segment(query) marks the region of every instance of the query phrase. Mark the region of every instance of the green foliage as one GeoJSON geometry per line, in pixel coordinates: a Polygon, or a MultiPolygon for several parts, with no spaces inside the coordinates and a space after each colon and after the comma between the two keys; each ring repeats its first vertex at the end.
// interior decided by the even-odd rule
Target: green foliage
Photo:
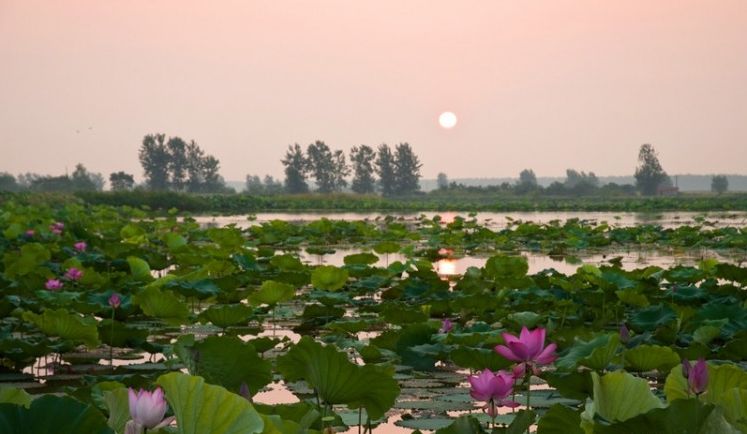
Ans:
{"type": "Polygon", "coordinates": [[[314,269],[311,276],[311,281],[313,286],[318,289],[330,291],[336,291],[344,287],[348,277],[348,270],[329,265],[331,266],[320,266],[314,269]]]}
{"type": "Polygon", "coordinates": [[[263,282],[259,290],[249,296],[249,301],[254,305],[266,304],[272,306],[276,305],[278,303],[292,299],[295,294],[295,289],[292,285],[268,280],[263,282]]]}
{"type": "Polygon", "coordinates": [[[0,431],[4,434],[79,434],[83,433],[98,434],[115,434],[107,425],[107,422],[103,415],[92,405],[88,405],[69,397],[62,397],[50,395],[46,395],[34,400],[28,409],[21,405],[9,404],[0,404],[0,431]]]}
{"type": "Polygon", "coordinates": [[[146,315],[161,319],[172,324],[181,324],[189,317],[189,311],[187,307],[173,292],[166,290],[160,290],[153,286],[149,286],[133,296],[132,300],[134,304],[140,307],[146,315]]]}
{"type": "Polygon", "coordinates": [[[49,336],[56,336],[74,343],[82,343],[90,347],[95,347],[99,345],[99,340],[96,320],[94,318],[68,312],[65,308],[61,308],[56,310],[46,310],[41,314],[35,314],[31,312],[23,312],[23,319],[34,324],[43,332],[49,336]]]}

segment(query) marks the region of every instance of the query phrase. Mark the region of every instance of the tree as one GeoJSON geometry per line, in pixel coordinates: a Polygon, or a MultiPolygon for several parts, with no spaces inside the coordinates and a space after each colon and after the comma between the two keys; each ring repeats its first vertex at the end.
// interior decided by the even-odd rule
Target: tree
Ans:
{"type": "Polygon", "coordinates": [[[93,173],[88,171],[82,163],[78,163],[71,177],[71,186],[74,191],[98,191],[102,190],[105,182],[103,176],[99,173],[93,173]]]}
{"type": "Polygon", "coordinates": [[[219,173],[220,164],[218,159],[211,155],[207,155],[202,162],[202,167],[203,171],[202,176],[204,181],[202,190],[207,193],[214,193],[225,192],[226,187],[223,179],[219,173]]]}
{"type": "Polygon", "coordinates": [[[309,190],[306,178],[309,168],[308,162],[299,144],[295,144],[289,147],[282,162],[285,167],[285,178],[284,185],[287,192],[291,194],[305,193],[309,190]]]}
{"type": "Polygon", "coordinates": [[[152,190],[167,190],[169,185],[169,167],[170,155],[165,143],[165,134],[151,134],[144,137],[139,153],[139,159],[144,171],[144,174],[147,186],[152,190]]]}
{"type": "Polygon", "coordinates": [[[134,186],[134,179],[133,175],[125,173],[124,171],[120,171],[111,173],[109,177],[110,186],[112,191],[122,191],[131,190],[134,186]]]}
{"type": "Polygon", "coordinates": [[[192,140],[186,147],[185,153],[186,159],[186,168],[187,176],[186,187],[188,192],[199,192],[202,188],[204,182],[203,169],[205,155],[203,150],[192,140]]]}
{"type": "Polygon", "coordinates": [[[281,181],[276,181],[271,175],[265,175],[263,182],[263,187],[266,194],[278,194],[282,193],[283,189],[283,185],[281,181]]]}
{"type": "Polygon", "coordinates": [[[379,185],[383,196],[392,196],[395,192],[396,187],[395,170],[394,157],[388,145],[383,144],[378,147],[377,158],[375,162],[376,166],[376,171],[379,178],[379,185]]]}
{"type": "Polygon", "coordinates": [[[641,193],[645,195],[655,195],[662,184],[669,181],[669,177],[663,169],[659,161],[658,156],[653,146],[649,144],[645,144],[640,147],[638,159],[639,164],[635,172],[636,186],[641,193]]]}
{"type": "Polygon", "coordinates": [[[514,191],[521,194],[526,193],[533,190],[536,190],[538,185],[536,176],[532,169],[525,169],[520,172],[518,181],[514,191]]]}
{"type": "Polygon", "coordinates": [[[420,190],[419,180],[421,176],[420,171],[421,164],[408,143],[401,143],[396,147],[395,156],[395,166],[396,194],[403,195],[412,194],[420,190]]]}
{"type": "Polygon", "coordinates": [[[564,187],[572,193],[577,195],[581,195],[593,193],[599,187],[599,180],[593,172],[586,173],[582,171],[580,172],[573,169],[567,169],[566,174],[566,179],[564,185],[564,187]]]}
{"type": "Polygon", "coordinates": [[[353,170],[354,176],[352,181],[351,188],[355,193],[362,194],[369,194],[375,192],[376,182],[374,175],[374,167],[376,155],[374,150],[370,147],[366,145],[362,145],[353,147],[350,152],[350,159],[353,166],[353,170]]]}
{"type": "Polygon", "coordinates": [[[178,191],[183,191],[186,186],[188,165],[187,148],[187,143],[179,137],[173,137],[168,140],[166,145],[169,155],[168,167],[170,174],[170,184],[172,189],[178,191]]]}
{"type": "Polygon", "coordinates": [[[245,184],[245,189],[246,193],[256,195],[265,193],[264,186],[259,176],[255,175],[246,175],[245,184]]]}
{"type": "Polygon", "coordinates": [[[728,189],[729,184],[728,179],[725,175],[716,175],[712,177],[711,186],[711,191],[720,194],[722,194],[729,190],[728,189]]]}
{"type": "Polygon", "coordinates": [[[338,192],[343,190],[347,185],[346,177],[350,174],[350,170],[346,162],[344,151],[336,150],[333,155],[333,169],[332,173],[333,191],[338,192]]]}
{"type": "Polygon", "coordinates": [[[0,172],[0,191],[11,192],[15,192],[20,191],[21,187],[12,174],[5,172],[0,172]]]}
{"type": "Polygon", "coordinates": [[[443,190],[447,189],[449,185],[449,181],[447,176],[445,173],[441,172],[439,173],[438,173],[436,182],[437,184],[437,188],[443,190]]]}
{"type": "Polygon", "coordinates": [[[317,191],[321,193],[329,193],[339,191],[347,185],[345,178],[349,173],[343,152],[338,150],[333,153],[327,145],[321,141],[317,141],[307,147],[307,155],[308,167],[315,180],[317,187],[317,191]]]}

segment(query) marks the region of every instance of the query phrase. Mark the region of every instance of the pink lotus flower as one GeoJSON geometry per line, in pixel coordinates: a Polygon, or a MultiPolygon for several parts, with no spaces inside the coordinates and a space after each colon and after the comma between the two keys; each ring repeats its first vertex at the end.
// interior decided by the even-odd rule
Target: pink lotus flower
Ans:
{"type": "Polygon", "coordinates": [[[29,229],[25,231],[25,236],[28,238],[33,238],[35,235],[35,230],[31,229],[29,229]]]}
{"type": "Polygon", "coordinates": [[[128,391],[129,403],[129,409],[132,420],[137,424],[148,429],[155,428],[164,421],[165,414],[168,409],[168,405],[165,400],[162,389],[158,388],[152,392],[141,389],[136,393],[131,387],[128,391]]]}
{"type": "Polygon", "coordinates": [[[56,222],[51,225],[50,226],[49,228],[51,232],[57,235],[61,235],[64,229],[64,223],[60,222],[56,222]]]}
{"type": "Polygon", "coordinates": [[[504,371],[500,371],[494,373],[488,369],[484,369],[479,375],[474,375],[467,377],[470,384],[470,396],[477,401],[485,401],[500,406],[506,406],[513,407],[517,404],[512,401],[505,400],[512,392],[514,381],[512,375],[504,371]]]}
{"type": "Polygon", "coordinates": [[[546,329],[540,328],[530,331],[526,327],[522,327],[519,337],[506,333],[501,334],[506,345],[499,345],[494,348],[496,352],[509,360],[532,366],[537,366],[546,365],[552,363],[557,357],[555,353],[556,344],[552,343],[545,346],[546,329]]]}
{"type": "Polygon", "coordinates": [[[121,298],[118,293],[114,293],[108,298],[108,303],[113,309],[117,309],[121,304],[121,298]]]}
{"type": "Polygon", "coordinates": [[[63,288],[63,283],[58,279],[48,279],[45,284],[45,288],[48,290],[53,291],[57,291],[63,288]]]}
{"type": "Polygon", "coordinates": [[[78,269],[75,267],[70,267],[65,274],[65,278],[70,279],[68,280],[76,281],[80,280],[83,276],[83,271],[78,269]]]}
{"type": "Polygon", "coordinates": [[[447,318],[442,321],[442,323],[441,327],[439,331],[442,333],[448,333],[453,329],[454,325],[452,321],[449,321],[451,320],[447,318]]]}
{"type": "Polygon", "coordinates": [[[73,246],[76,251],[81,252],[85,252],[87,249],[87,243],[84,241],[78,241],[80,242],[76,242],[73,246]]]}
{"type": "Polygon", "coordinates": [[[630,332],[625,323],[623,323],[620,328],[619,333],[621,343],[625,343],[629,342],[630,338],[630,332]]]}
{"type": "Polygon", "coordinates": [[[691,367],[690,363],[687,359],[683,359],[682,364],[682,369],[683,375],[688,381],[688,391],[697,395],[704,393],[707,387],[709,378],[707,365],[704,358],[699,358],[695,365],[691,367]]]}
{"type": "Polygon", "coordinates": [[[445,248],[441,248],[437,252],[439,256],[443,256],[447,257],[452,255],[454,251],[452,250],[454,249],[445,248]]]}

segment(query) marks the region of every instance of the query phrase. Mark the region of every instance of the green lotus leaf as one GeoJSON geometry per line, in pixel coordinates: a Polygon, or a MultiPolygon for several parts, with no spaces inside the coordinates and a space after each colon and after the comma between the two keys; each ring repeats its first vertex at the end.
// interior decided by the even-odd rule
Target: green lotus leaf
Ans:
{"type": "Polygon", "coordinates": [[[124,243],[137,245],[146,243],[148,241],[146,232],[143,228],[134,224],[128,224],[121,228],[119,233],[120,237],[124,243]]]}
{"type": "Polygon", "coordinates": [[[46,310],[41,314],[35,314],[31,312],[24,312],[22,315],[23,319],[34,324],[48,336],[56,336],[70,341],[74,343],[82,343],[89,347],[95,347],[100,344],[99,339],[96,320],[92,317],[82,316],[78,314],[68,312],[65,308],[61,308],[56,310],[46,310]]]}
{"type": "Polygon", "coordinates": [[[253,313],[253,309],[250,307],[240,303],[236,304],[229,304],[213,305],[201,313],[200,313],[199,317],[210,322],[218,327],[224,328],[235,325],[246,324],[253,313]]]}
{"type": "Polygon", "coordinates": [[[673,323],[677,320],[677,316],[673,310],[669,307],[661,304],[655,305],[636,311],[630,318],[630,324],[636,331],[640,332],[653,331],[660,327],[669,325],[673,323]]]}
{"type": "Polygon", "coordinates": [[[401,249],[400,244],[390,241],[383,241],[374,245],[373,248],[374,251],[379,254],[391,254],[396,253],[401,249]]]}
{"type": "MultiPolygon", "coordinates": [[[[708,380],[706,391],[701,397],[702,401],[721,406],[724,410],[724,414],[729,422],[736,423],[743,419],[747,418],[747,372],[734,365],[716,365],[708,364],[708,380]]],[[[664,391],[668,401],[673,402],[677,400],[689,398],[687,381],[683,375],[681,366],[675,366],[665,380],[664,391]]]]}
{"type": "Polygon", "coordinates": [[[178,234],[173,232],[169,232],[164,235],[164,240],[169,250],[173,252],[187,245],[187,240],[182,236],[178,234]]]}
{"type": "Polygon", "coordinates": [[[348,271],[344,269],[329,265],[325,266],[320,266],[314,269],[311,276],[311,281],[313,286],[318,289],[330,291],[336,291],[342,288],[345,284],[348,278],[348,271]]]}
{"type": "Polygon", "coordinates": [[[28,408],[30,407],[32,400],[31,396],[25,390],[14,387],[0,386],[0,403],[6,403],[19,405],[28,408]]]}
{"type": "Polygon", "coordinates": [[[260,416],[249,401],[239,395],[230,392],[219,386],[206,384],[204,378],[173,372],[159,377],[156,383],[163,388],[167,400],[176,418],[178,434],[249,434],[262,432],[264,424],[260,416]]]}
{"type": "Polygon", "coordinates": [[[251,394],[255,394],[272,380],[271,366],[270,362],[262,359],[252,344],[243,342],[239,338],[228,336],[210,336],[202,341],[194,343],[186,352],[178,354],[191,374],[203,377],[208,383],[220,385],[233,392],[238,393],[242,384],[246,384],[251,394]]]}
{"type": "Polygon", "coordinates": [[[283,255],[279,255],[273,256],[270,260],[270,264],[282,270],[287,271],[299,271],[304,269],[304,266],[300,259],[295,256],[288,254],[283,255]]]}
{"type": "Polygon", "coordinates": [[[538,425],[537,434],[585,434],[580,425],[580,412],[562,404],[555,404],[549,408],[547,412],[539,419],[538,425]]]}
{"type": "Polygon", "coordinates": [[[680,363],[680,356],[669,347],[665,347],[657,345],[641,345],[625,351],[624,356],[625,368],[638,372],[645,372],[655,370],[662,372],[669,372],[669,370],[680,363]]]}
{"type": "Polygon", "coordinates": [[[140,281],[148,281],[153,280],[150,267],[148,263],[145,260],[132,256],[127,257],[127,261],[129,265],[132,276],[136,279],[140,281]]]}
{"type": "Polygon", "coordinates": [[[661,408],[665,405],[653,394],[648,383],[645,379],[636,377],[623,371],[616,371],[600,377],[596,372],[592,372],[593,388],[593,408],[597,414],[611,422],[627,420],[656,408],[661,408]]]}
{"type": "Polygon", "coordinates": [[[379,257],[371,253],[363,252],[365,253],[361,253],[348,255],[344,257],[344,265],[371,265],[377,263],[379,259],[379,257]]]}
{"type": "Polygon", "coordinates": [[[124,387],[118,387],[113,389],[102,391],[103,399],[106,407],[109,413],[108,424],[116,433],[123,433],[127,422],[131,418],[129,410],[129,406],[128,389],[124,387]]]}
{"type": "Polygon", "coordinates": [[[12,279],[21,276],[27,275],[35,271],[51,258],[51,253],[46,247],[38,243],[30,243],[22,246],[19,254],[15,252],[7,251],[3,257],[3,261],[5,269],[5,275],[12,279]]]}
{"type": "Polygon", "coordinates": [[[254,305],[258,305],[265,304],[273,306],[281,302],[291,300],[295,295],[295,288],[291,285],[270,280],[268,280],[263,282],[259,290],[249,296],[249,301],[254,305]]]}
{"type": "Polygon", "coordinates": [[[371,419],[379,419],[392,407],[399,392],[397,381],[393,379],[393,372],[387,368],[371,365],[359,366],[349,361],[347,355],[330,346],[324,346],[307,337],[303,337],[289,352],[277,359],[277,367],[287,381],[305,380],[313,387],[324,401],[329,404],[346,404],[350,409],[364,408],[371,419]]]}
{"type": "MultiPolygon", "coordinates": [[[[436,434],[481,434],[485,433],[481,426],[480,422],[473,416],[465,415],[467,416],[461,416],[455,420],[450,425],[436,430],[436,434]]],[[[425,427],[422,429],[429,429],[425,427]]]]}
{"type": "Polygon", "coordinates": [[[144,313],[149,316],[161,319],[172,324],[181,324],[189,317],[189,311],[187,307],[173,292],[166,290],[162,291],[153,286],[149,286],[133,296],[132,299],[133,304],[140,306],[144,313]]]}
{"type": "Polygon", "coordinates": [[[619,344],[619,336],[616,334],[607,334],[598,336],[587,342],[579,340],[569,349],[567,353],[556,361],[556,365],[559,369],[566,370],[572,370],[581,365],[589,367],[593,369],[602,370],[611,362],[615,355],[619,344]]]}
{"type": "Polygon", "coordinates": [[[33,400],[29,408],[19,405],[5,403],[0,405],[0,431],[4,434],[79,434],[83,433],[90,434],[114,434],[113,430],[107,426],[107,422],[104,416],[92,405],[88,405],[69,397],[63,397],[51,395],[46,395],[33,400]]]}
{"type": "Polygon", "coordinates": [[[497,255],[489,258],[485,264],[485,272],[487,276],[493,279],[502,281],[507,280],[513,280],[520,279],[526,276],[529,269],[527,259],[522,256],[515,256],[497,255]]]}
{"type": "Polygon", "coordinates": [[[508,368],[513,362],[510,361],[496,353],[493,349],[475,348],[460,346],[450,352],[449,356],[452,362],[461,367],[479,371],[486,369],[486,368],[495,371],[508,368]]]}

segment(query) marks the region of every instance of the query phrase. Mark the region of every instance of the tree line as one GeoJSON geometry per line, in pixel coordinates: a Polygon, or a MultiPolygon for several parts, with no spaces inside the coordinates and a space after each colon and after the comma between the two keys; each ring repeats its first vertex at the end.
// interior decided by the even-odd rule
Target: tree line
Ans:
{"type": "Polygon", "coordinates": [[[253,194],[270,194],[279,193],[298,194],[311,192],[309,181],[313,181],[317,193],[341,192],[348,187],[356,194],[372,194],[379,192],[384,196],[403,196],[417,193],[420,189],[420,169],[422,165],[409,143],[401,143],[392,148],[386,144],[382,144],[375,150],[367,145],[354,146],[349,153],[350,164],[348,164],[345,153],[341,150],[332,150],[324,141],[316,141],[307,146],[305,150],[297,143],[289,146],[281,162],[284,167],[285,178],[282,184],[269,175],[261,182],[258,175],[246,175],[246,191],[253,194]],[[347,180],[351,174],[353,179],[347,180]]]}

